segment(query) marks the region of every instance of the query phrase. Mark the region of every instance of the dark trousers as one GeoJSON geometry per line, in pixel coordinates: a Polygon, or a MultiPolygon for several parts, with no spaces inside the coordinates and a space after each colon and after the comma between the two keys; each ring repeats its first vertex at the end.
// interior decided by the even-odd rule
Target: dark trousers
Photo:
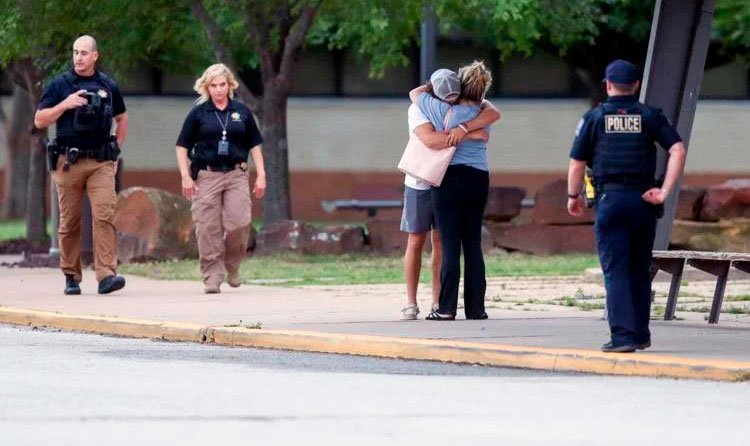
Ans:
{"type": "Polygon", "coordinates": [[[453,165],[448,168],[441,186],[432,188],[432,197],[436,220],[443,245],[443,255],[441,267],[441,284],[439,314],[456,314],[460,276],[460,254],[463,246],[465,268],[464,281],[464,306],[466,318],[481,317],[485,311],[484,300],[486,287],[485,268],[481,244],[482,220],[487,199],[489,184],[489,172],[462,165],[453,165]]]}
{"type": "Polygon", "coordinates": [[[655,207],[642,199],[642,189],[623,189],[601,193],[597,202],[595,229],[599,256],[604,275],[608,316],[613,345],[620,345],[650,341],[649,323],[651,300],[651,283],[649,271],[651,263],[656,224],[655,207]]]}

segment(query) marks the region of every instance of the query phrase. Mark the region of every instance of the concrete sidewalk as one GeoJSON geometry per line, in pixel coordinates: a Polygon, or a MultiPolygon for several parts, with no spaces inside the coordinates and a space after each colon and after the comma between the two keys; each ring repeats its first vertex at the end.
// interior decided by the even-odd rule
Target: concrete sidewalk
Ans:
{"type": "MultiPolygon", "coordinates": [[[[200,283],[188,281],[157,281],[129,275],[127,288],[111,295],[98,296],[93,272],[84,272],[83,296],[71,297],[62,295],[63,277],[57,269],[0,268],[0,322],[29,324],[112,334],[219,343],[224,335],[229,336],[224,344],[439,360],[549,369],[607,373],[737,380],[750,380],[750,325],[747,320],[723,321],[716,327],[699,320],[666,322],[654,320],[652,326],[654,346],[648,350],[629,355],[605,354],[596,350],[607,338],[608,330],[601,311],[585,312],[572,308],[560,307],[536,311],[517,311],[488,308],[489,320],[442,322],[424,321],[397,321],[402,300],[400,285],[288,288],[245,284],[236,290],[224,285],[220,295],[204,295],[200,283]],[[184,337],[172,337],[164,332],[164,323],[194,331],[184,337]],[[126,330],[105,328],[126,319],[129,323],[126,330]]],[[[420,308],[429,309],[429,303],[420,300],[420,308]]]]}

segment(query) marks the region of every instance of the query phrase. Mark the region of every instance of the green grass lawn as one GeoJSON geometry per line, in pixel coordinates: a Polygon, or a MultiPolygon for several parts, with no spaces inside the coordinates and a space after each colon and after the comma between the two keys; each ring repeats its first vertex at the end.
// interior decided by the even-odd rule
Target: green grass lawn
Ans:
{"type": "Polygon", "coordinates": [[[0,220],[0,241],[16,239],[25,237],[26,229],[24,220],[0,220]]]}
{"type": "MultiPolygon", "coordinates": [[[[398,283],[403,282],[402,257],[382,257],[367,255],[350,255],[334,256],[285,254],[282,255],[251,257],[244,261],[241,268],[242,277],[245,282],[284,286],[398,283]]],[[[596,255],[586,255],[534,256],[521,254],[495,254],[485,256],[487,277],[514,276],[560,275],[571,275],[582,274],[584,270],[598,265],[596,255]]],[[[200,280],[196,260],[186,260],[158,263],[121,265],[120,271],[125,274],[139,275],[162,280],[176,279],[191,280],[200,280]]],[[[430,277],[428,257],[424,257],[422,282],[429,281],[430,277]]]]}
{"type": "MultiPolygon", "coordinates": [[[[26,234],[26,222],[22,219],[16,219],[12,220],[0,220],[0,242],[14,239],[25,238],[26,234]]],[[[47,233],[50,234],[52,230],[51,225],[51,220],[47,219],[47,233]]]]}
{"type": "MultiPolygon", "coordinates": [[[[251,257],[244,261],[241,268],[242,277],[246,282],[288,286],[332,284],[338,285],[347,284],[401,283],[403,279],[402,256],[387,257],[368,255],[348,255],[336,256],[281,254],[272,256],[251,257]]],[[[535,256],[515,253],[511,254],[494,254],[485,256],[487,277],[517,276],[570,275],[582,274],[584,270],[599,265],[595,255],[535,256]]],[[[120,269],[124,274],[139,275],[162,280],[178,279],[191,280],[201,280],[198,271],[197,260],[185,260],[159,263],[122,265],[120,269]]],[[[25,237],[25,220],[6,220],[0,222],[0,241],[25,237]]],[[[423,264],[422,282],[430,281],[429,258],[425,256],[423,264]]]]}

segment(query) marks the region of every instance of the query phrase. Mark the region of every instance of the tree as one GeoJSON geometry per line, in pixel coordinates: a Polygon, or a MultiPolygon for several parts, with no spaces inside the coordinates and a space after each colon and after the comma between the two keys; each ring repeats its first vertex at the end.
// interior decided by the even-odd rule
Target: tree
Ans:
{"type": "MultiPolygon", "coordinates": [[[[0,47],[0,64],[7,68],[13,83],[27,92],[31,107],[34,109],[41,95],[41,85],[43,78],[43,70],[56,61],[55,54],[58,44],[48,36],[37,31],[48,26],[42,19],[49,6],[48,2],[20,2],[9,0],[1,0],[0,5],[0,40],[7,43],[0,47]]],[[[27,216],[26,222],[27,242],[32,243],[43,243],[47,238],[44,214],[44,197],[46,189],[45,156],[42,132],[36,131],[32,128],[28,129],[33,133],[29,143],[29,158],[26,208],[27,216]]]]}
{"type": "MultiPolygon", "coordinates": [[[[209,41],[216,60],[224,63],[238,73],[258,67],[262,81],[262,91],[254,93],[242,81],[238,94],[258,114],[264,138],[263,153],[267,162],[268,188],[264,203],[264,222],[291,218],[289,182],[287,124],[287,101],[293,85],[297,58],[306,43],[326,45],[330,48],[355,48],[362,57],[370,58],[371,75],[379,76],[387,66],[408,63],[405,53],[418,38],[422,10],[427,0],[383,0],[359,1],[331,0],[261,1],[195,0],[190,5],[191,12],[199,19],[209,41]],[[253,52],[246,50],[248,43],[253,52]]],[[[497,36],[518,48],[529,49],[542,33],[543,27],[552,27],[561,42],[573,41],[577,34],[591,27],[578,15],[557,7],[560,3],[573,4],[572,0],[543,2],[575,22],[574,26],[557,25],[550,14],[541,14],[534,8],[539,2],[531,0],[434,0],[438,11],[460,26],[464,15],[470,14],[483,24],[497,31],[497,36]]]]}
{"type": "MultiPolygon", "coordinates": [[[[184,16],[172,14],[172,2],[157,0],[147,3],[112,0],[104,4],[94,0],[37,0],[32,2],[20,0],[0,0],[0,41],[6,42],[0,49],[0,66],[6,67],[14,84],[28,93],[29,109],[34,110],[41,96],[44,80],[57,75],[67,67],[71,59],[73,39],[83,33],[110,37],[99,41],[100,49],[106,48],[107,53],[102,52],[102,61],[119,73],[147,60],[155,67],[175,68],[188,66],[186,61],[207,60],[207,53],[191,43],[198,37],[180,28],[184,16]],[[150,28],[135,25],[144,22],[146,17],[155,26],[150,28]]],[[[44,201],[47,175],[43,138],[47,132],[29,126],[32,135],[27,152],[29,156],[26,218],[27,242],[36,243],[47,241],[44,201]]],[[[7,169],[10,174],[18,173],[17,168],[7,169]]]]}

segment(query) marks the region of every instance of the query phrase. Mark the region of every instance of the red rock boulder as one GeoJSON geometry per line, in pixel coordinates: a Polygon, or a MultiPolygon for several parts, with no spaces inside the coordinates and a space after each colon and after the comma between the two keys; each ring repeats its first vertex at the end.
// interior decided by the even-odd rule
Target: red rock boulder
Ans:
{"type": "Polygon", "coordinates": [[[596,253],[596,246],[593,225],[552,225],[499,223],[487,225],[493,236],[495,246],[501,248],[533,254],[548,255],[566,253],[596,253]]]}
{"type": "Polygon", "coordinates": [[[703,207],[699,218],[704,221],[715,221],[721,219],[740,217],[750,217],[750,179],[733,179],[718,185],[712,186],[707,189],[703,202],[703,207]]]}
{"type": "Polygon", "coordinates": [[[520,214],[522,206],[522,201],[526,194],[525,189],[516,187],[490,187],[488,199],[484,215],[484,219],[495,221],[509,221],[520,214]]]}
{"type": "Polygon", "coordinates": [[[569,225],[588,224],[593,223],[595,215],[593,209],[586,208],[583,217],[575,217],[570,215],[567,210],[567,180],[562,179],[546,184],[538,190],[535,196],[535,202],[531,217],[532,222],[539,225],[569,225]]]}
{"type": "Polygon", "coordinates": [[[197,244],[190,209],[190,202],[184,198],[159,189],[140,187],[132,187],[119,193],[115,210],[114,223],[117,230],[118,244],[118,261],[123,262],[151,260],[155,261],[198,257],[197,244]]]}

